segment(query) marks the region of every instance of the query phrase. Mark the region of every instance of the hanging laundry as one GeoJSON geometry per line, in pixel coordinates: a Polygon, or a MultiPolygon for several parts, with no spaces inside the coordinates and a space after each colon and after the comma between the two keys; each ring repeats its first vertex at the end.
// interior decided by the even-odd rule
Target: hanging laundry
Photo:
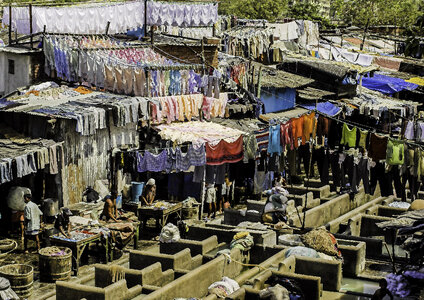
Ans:
{"type": "Polygon", "coordinates": [[[221,140],[218,144],[214,145],[210,143],[206,143],[206,160],[208,165],[221,165],[225,163],[235,163],[243,159],[243,136],[240,136],[235,142],[231,143],[224,141],[226,140],[221,140]]]}
{"type": "Polygon", "coordinates": [[[280,124],[281,136],[281,144],[284,151],[286,148],[286,146],[290,146],[292,150],[293,149],[293,145],[292,128],[292,124],[290,119],[289,121],[283,124],[280,124]]]}
{"type": "Polygon", "coordinates": [[[142,172],[150,171],[153,172],[160,172],[165,170],[168,154],[167,150],[163,150],[162,152],[157,155],[152,154],[151,152],[147,151],[144,152],[144,156],[139,153],[141,152],[137,153],[137,171],[141,173],[142,172]]]}
{"type": "Polygon", "coordinates": [[[387,143],[386,160],[387,164],[392,165],[403,165],[405,157],[404,148],[404,142],[400,140],[396,140],[391,138],[389,138],[387,143]]]}
{"type": "MultiPolygon", "coordinates": [[[[92,3],[64,7],[34,6],[32,9],[32,33],[44,32],[44,25],[47,32],[65,33],[88,34],[104,33],[106,26],[109,21],[109,34],[125,33],[130,29],[144,26],[144,2],[137,1],[135,2],[129,2],[113,4],[101,4],[94,7],[92,3]]],[[[30,18],[28,13],[29,9],[27,5],[23,7],[12,7],[12,30],[16,31],[20,34],[30,34],[30,18]]],[[[9,25],[9,10],[5,9],[3,13],[3,24],[9,25]]]]}
{"type": "Polygon", "coordinates": [[[200,4],[184,3],[169,3],[165,2],[147,1],[147,25],[160,25],[185,27],[194,26],[207,26],[212,25],[217,22],[218,16],[218,5],[213,3],[200,4]]]}
{"type": "Polygon", "coordinates": [[[382,136],[372,133],[370,137],[369,157],[373,159],[373,161],[378,162],[378,161],[386,159],[386,154],[388,139],[386,136],[382,136]]]}
{"type": "Polygon", "coordinates": [[[277,125],[273,125],[269,127],[269,134],[268,153],[271,154],[279,154],[282,152],[281,141],[281,135],[280,126],[279,124],[277,125]]]}
{"type": "Polygon", "coordinates": [[[192,166],[202,166],[206,165],[206,154],[204,145],[197,147],[191,145],[190,144],[186,153],[183,153],[180,147],[177,147],[175,151],[176,162],[175,166],[177,171],[186,171],[192,166]]]}
{"type": "Polygon", "coordinates": [[[340,143],[341,145],[345,145],[351,148],[354,148],[356,145],[357,133],[357,129],[358,128],[354,127],[351,129],[350,130],[346,123],[344,123],[343,126],[342,133],[342,137],[340,143]]]}
{"type": "Polygon", "coordinates": [[[303,145],[305,142],[305,137],[303,133],[304,127],[304,117],[303,115],[297,118],[293,118],[291,121],[292,125],[292,134],[294,141],[294,147],[298,149],[299,143],[303,145]]]}

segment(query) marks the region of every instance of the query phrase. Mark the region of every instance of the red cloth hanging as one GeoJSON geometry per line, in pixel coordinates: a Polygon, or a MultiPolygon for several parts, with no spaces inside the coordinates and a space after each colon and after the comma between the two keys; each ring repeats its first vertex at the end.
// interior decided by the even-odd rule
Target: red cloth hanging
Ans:
{"type": "Polygon", "coordinates": [[[206,142],[206,161],[207,165],[221,165],[225,163],[234,163],[238,162],[243,159],[243,136],[241,135],[235,142],[231,143],[226,142],[225,140],[221,140],[217,145],[213,146],[206,142]]]}

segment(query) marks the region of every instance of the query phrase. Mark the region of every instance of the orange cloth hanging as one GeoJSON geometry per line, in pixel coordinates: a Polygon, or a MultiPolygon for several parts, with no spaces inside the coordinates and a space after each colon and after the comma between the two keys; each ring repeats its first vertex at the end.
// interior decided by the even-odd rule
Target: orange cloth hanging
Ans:
{"type": "Polygon", "coordinates": [[[299,140],[301,137],[303,145],[305,142],[303,134],[304,120],[304,115],[301,116],[296,118],[293,118],[292,121],[292,134],[295,148],[298,148],[299,144],[299,140]]]}
{"type": "Polygon", "coordinates": [[[315,138],[316,130],[316,123],[315,112],[313,112],[308,115],[304,115],[304,122],[302,140],[302,144],[306,143],[305,142],[310,140],[311,134],[313,138],[315,138]]]}

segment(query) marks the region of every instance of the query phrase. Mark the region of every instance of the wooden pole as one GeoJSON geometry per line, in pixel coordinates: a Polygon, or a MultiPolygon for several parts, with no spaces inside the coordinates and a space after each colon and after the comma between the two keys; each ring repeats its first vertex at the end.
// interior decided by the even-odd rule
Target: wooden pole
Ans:
{"type": "Polygon", "coordinates": [[[262,66],[260,66],[259,69],[258,81],[257,90],[257,98],[260,98],[261,90],[261,81],[262,73],[261,75],[262,71],[262,66]]]}
{"type": "Polygon", "coordinates": [[[30,34],[30,46],[32,50],[33,47],[33,34],[32,17],[32,4],[29,4],[29,18],[30,34]]]}
{"type": "Polygon", "coordinates": [[[201,203],[199,215],[199,220],[202,220],[203,213],[205,200],[205,180],[206,172],[205,170],[203,178],[200,185],[201,186],[201,190],[200,197],[201,203]]]}
{"type": "Polygon", "coordinates": [[[108,21],[106,27],[106,29],[105,34],[108,35],[108,33],[110,25],[110,21],[108,21]]]}
{"type": "Polygon", "coordinates": [[[255,93],[255,73],[256,69],[254,65],[252,68],[251,79],[250,87],[251,85],[251,89],[250,93],[251,91],[254,95],[255,93]]]}
{"type": "Polygon", "coordinates": [[[145,0],[144,3],[144,37],[148,36],[147,35],[147,0],[145,0]]]}
{"type": "Polygon", "coordinates": [[[368,29],[370,18],[368,18],[367,21],[365,29],[364,28],[363,40],[360,46],[360,50],[362,51],[363,49],[366,37],[366,34],[368,29]]]}
{"type": "Polygon", "coordinates": [[[9,4],[9,37],[8,35],[9,40],[8,44],[10,45],[12,41],[12,8],[9,4]]]}

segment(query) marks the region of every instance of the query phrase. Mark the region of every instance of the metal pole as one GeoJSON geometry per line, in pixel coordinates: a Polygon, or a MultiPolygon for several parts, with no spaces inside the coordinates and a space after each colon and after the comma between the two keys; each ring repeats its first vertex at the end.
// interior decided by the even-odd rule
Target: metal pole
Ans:
{"type": "Polygon", "coordinates": [[[29,18],[30,34],[30,46],[32,50],[33,47],[33,34],[32,17],[32,4],[29,4],[29,18]]]}
{"type": "Polygon", "coordinates": [[[147,0],[145,0],[144,3],[144,37],[146,37],[147,33],[147,0]]]}
{"type": "Polygon", "coordinates": [[[9,43],[8,44],[10,45],[12,41],[12,8],[9,4],[9,37],[8,35],[9,39],[9,43]]]}

